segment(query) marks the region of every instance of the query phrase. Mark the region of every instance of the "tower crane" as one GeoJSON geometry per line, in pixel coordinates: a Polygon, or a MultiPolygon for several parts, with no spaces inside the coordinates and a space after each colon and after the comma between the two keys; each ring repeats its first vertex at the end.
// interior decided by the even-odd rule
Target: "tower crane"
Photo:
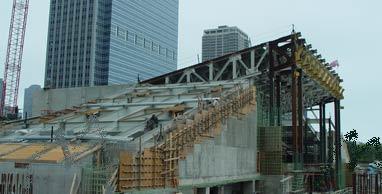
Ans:
{"type": "Polygon", "coordinates": [[[29,0],[14,0],[13,3],[12,12],[9,31],[8,43],[4,71],[4,77],[2,85],[2,93],[0,107],[0,116],[7,117],[17,117],[18,113],[18,108],[17,103],[20,77],[22,58],[24,42],[26,27],[28,11],[29,4],[29,0]]]}

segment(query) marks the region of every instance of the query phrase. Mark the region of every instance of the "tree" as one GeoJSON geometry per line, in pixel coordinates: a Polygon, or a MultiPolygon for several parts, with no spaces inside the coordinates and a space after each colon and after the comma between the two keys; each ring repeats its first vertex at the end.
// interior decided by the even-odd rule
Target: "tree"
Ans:
{"type": "Polygon", "coordinates": [[[370,139],[367,143],[367,145],[368,145],[375,148],[375,149],[379,149],[381,147],[380,138],[378,137],[374,137],[370,139]]]}
{"type": "Polygon", "coordinates": [[[345,134],[345,140],[347,144],[349,149],[350,159],[350,168],[353,169],[357,166],[357,164],[361,162],[365,163],[369,163],[374,161],[375,160],[382,160],[382,147],[380,141],[380,137],[374,137],[368,140],[367,143],[357,142],[358,136],[358,132],[354,129],[345,134]]]}
{"type": "Polygon", "coordinates": [[[353,142],[357,141],[358,137],[358,132],[354,129],[350,131],[345,134],[345,140],[348,142],[353,142]]]}

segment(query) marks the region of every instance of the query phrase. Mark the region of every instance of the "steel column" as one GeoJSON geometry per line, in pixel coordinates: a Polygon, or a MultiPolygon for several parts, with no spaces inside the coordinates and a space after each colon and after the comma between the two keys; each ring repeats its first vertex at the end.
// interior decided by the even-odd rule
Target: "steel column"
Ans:
{"type": "Polygon", "coordinates": [[[274,126],[275,121],[274,114],[274,99],[275,83],[273,67],[274,68],[273,49],[273,45],[270,45],[269,48],[269,55],[268,53],[269,59],[269,81],[270,79],[269,86],[269,124],[270,126],[274,126]]]}
{"type": "Polygon", "coordinates": [[[292,69],[291,79],[292,79],[291,93],[292,99],[292,126],[293,140],[294,156],[293,161],[295,165],[295,169],[297,169],[298,166],[297,165],[299,162],[299,156],[300,150],[298,144],[299,135],[297,125],[297,90],[296,81],[297,83],[296,76],[297,72],[295,68],[295,66],[293,66],[292,69]]]}
{"type": "Polygon", "coordinates": [[[328,140],[328,161],[326,161],[330,164],[333,164],[333,152],[334,154],[333,145],[333,136],[332,125],[332,121],[330,117],[329,119],[329,124],[328,133],[329,131],[328,140]]]}
{"type": "Polygon", "coordinates": [[[323,131],[322,133],[323,129],[323,114],[322,101],[319,106],[319,124],[320,140],[319,148],[320,152],[320,162],[323,163],[324,163],[323,150],[323,131]]]}
{"type": "Polygon", "coordinates": [[[337,188],[340,189],[341,189],[342,185],[341,184],[341,174],[340,174],[342,158],[341,155],[341,138],[340,113],[340,100],[338,100],[336,99],[334,103],[335,117],[335,138],[336,160],[335,164],[336,170],[336,178],[337,188]]]}
{"type": "Polygon", "coordinates": [[[327,138],[326,129],[326,107],[325,103],[322,103],[322,132],[320,132],[320,134],[322,133],[322,152],[323,156],[322,161],[324,163],[326,163],[327,157],[327,147],[326,136],[327,138]]]}
{"type": "Polygon", "coordinates": [[[319,121],[320,129],[320,160],[322,163],[326,163],[327,162],[326,151],[326,145],[327,147],[326,140],[326,117],[325,110],[326,112],[325,103],[323,102],[321,102],[319,106],[320,114],[319,118],[320,122],[319,121]]]}
{"type": "Polygon", "coordinates": [[[277,126],[281,126],[282,125],[281,121],[282,123],[281,114],[281,79],[279,74],[276,78],[276,103],[277,111],[276,109],[277,113],[277,126]]]}
{"type": "Polygon", "coordinates": [[[299,74],[296,68],[296,59],[295,52],[297,51],[297,47],[296,41],[297,37],[293,35],[292,39],[292,43],[293,45],[291,49],[293,54],[291,58],[292,65],[291,78],[292,79],[291,84],[292,84],[291,88],[292,113],[292,120],[293,142],[294,154],[293,158],[294,168],[296,170],[300,169],[300,160],[302,153],[302,152],[299,139],[301,138],[300,136],[298,124],[298,98],[297,84],[298,80],[297,79],[299,74]]]}
{"type": "Polygon", "coordinates": [[[305,132],[304,123],[304,111],[303,96],[303,92],[302,73],[303,75],[302,69],[300,69],[296,72],[298,72],[297,84],[298,84],[298,122],[298,134],[299,132],[298,144],[300,152],[300,157],[299,159],[300,163],[303,163],[304,143],[304,136],[305,132]]]}

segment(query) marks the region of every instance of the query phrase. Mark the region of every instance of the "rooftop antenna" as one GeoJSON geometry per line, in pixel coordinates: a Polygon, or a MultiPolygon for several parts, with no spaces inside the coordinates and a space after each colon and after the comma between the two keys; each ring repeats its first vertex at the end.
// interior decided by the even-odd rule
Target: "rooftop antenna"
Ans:
{"type": "Polygon", "coordinates": [[[199,64],[200,62],[199,53],[198,55],[197,53],[197,60],[199,64]]]}
{"type": "Polygon", "coordinates": [[[295,32],[295,26],[296,25],[292,24],[292,34],[296,33],[295,32]]]}

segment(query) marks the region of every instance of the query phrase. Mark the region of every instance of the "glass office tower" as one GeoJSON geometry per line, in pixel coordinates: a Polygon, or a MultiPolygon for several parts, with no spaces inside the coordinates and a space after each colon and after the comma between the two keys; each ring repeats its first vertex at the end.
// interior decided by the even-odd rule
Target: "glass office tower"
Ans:
{"type": "Polygon", "coordinates": [[[211,29],[205,30],[202,39],[202,61],[206,61],[212,59],[237,51],[250,47],[250,40],[248,35],[243,32],[243,31],[236,27],[220,26],[216,29],[211,29]]]}
{"type": "Polygon", "coordinates": [[[175,70],[177,62],[178,26],[178,10],[179,4],[178,0],[58,0],[51,0],[48,38],[45,83],[45,88],[61,88],[130,83],[136,83],[138,79],[143,80],[175,70]]]}

